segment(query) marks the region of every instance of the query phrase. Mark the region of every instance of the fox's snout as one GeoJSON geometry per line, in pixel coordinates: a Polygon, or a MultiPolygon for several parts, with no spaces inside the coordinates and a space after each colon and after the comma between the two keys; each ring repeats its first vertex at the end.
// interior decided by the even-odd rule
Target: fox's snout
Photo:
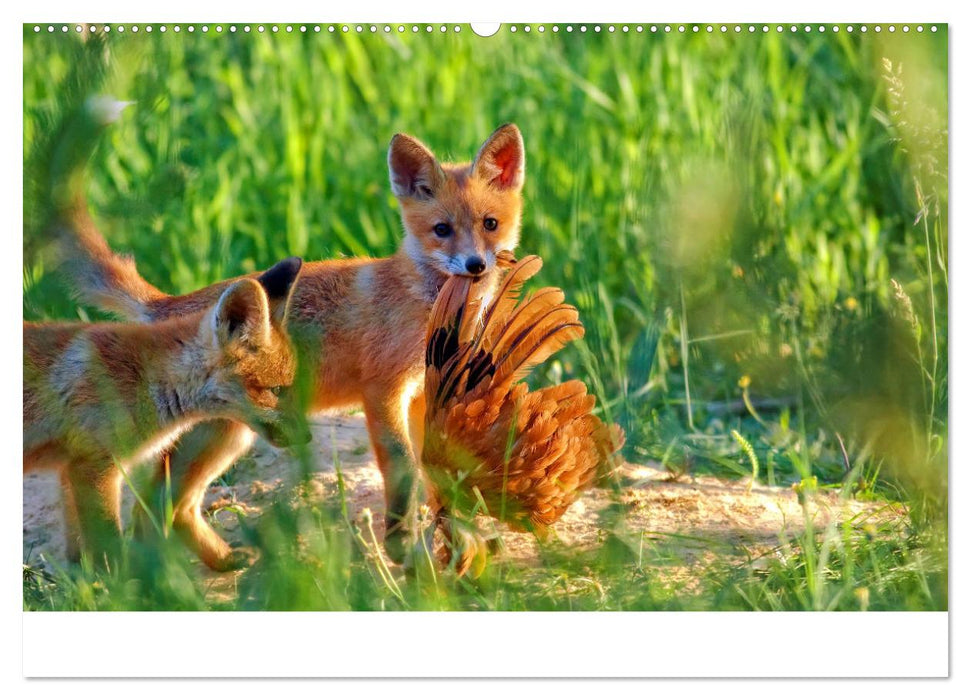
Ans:
{"type": "Polygon", "coordinates": [[[486,264],[484,260],[477,255],[472,255],[467,258],[465,262],[465,267],[468,272],[473,275],[481,275],[486,269],[486,264]]]}

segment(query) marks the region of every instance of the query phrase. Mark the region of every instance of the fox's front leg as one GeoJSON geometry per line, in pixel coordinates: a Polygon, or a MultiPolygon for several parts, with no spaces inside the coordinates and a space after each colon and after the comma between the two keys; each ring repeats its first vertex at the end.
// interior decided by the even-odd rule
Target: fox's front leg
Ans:
{"type": "Polygon", "coordinates": [[[385,549],[389,557],[398,564],[404,562],[416,530],[415,493],[420,481],[418,465],[409,430],[411,402],[405,388],[395,387],[372,391],[365,399],[364,405],[369,433],[378,465],[384,480],[386,509],[385,522],[385,549]]]}
{"type": "Polygon", "coordinates": [[[426,401],[423,391],[418,391],[411,401],[408,414],[409,436],[415,463],[418,467],[420,474],[420,478],[418,482],[416,503],[428,505],[428,511],[433,517],[429,518],[427,522],[419,522],[418,526],[421,530],[420,534],[424,541],[424,548],[430,552],[434,551],[434,537],[439,524],[439,519],[435,516],[441,508],[433,485],[428,481],[426,473],[422,468],[422,450],[424,442],[426,401]]]}
{"type": "Polygon", "coordinates": [[[202,514],[202,505],[208,485],[230,468],[252,445],[254,434],[245,424],[227,420],[213,420],[198,425],[185,435],[169,456],[169,478],[171,485],[171,494],[165,495],[166,476],[162,459],[157,475],[153,505],[157,512],[164,513],[163,504],[168,496],[173,500],[173,529],[197,556],[210,568],[217,571],[226,571],[246,565],[250,558],[247,552],[233,549],[211,527],[202,514]]]}

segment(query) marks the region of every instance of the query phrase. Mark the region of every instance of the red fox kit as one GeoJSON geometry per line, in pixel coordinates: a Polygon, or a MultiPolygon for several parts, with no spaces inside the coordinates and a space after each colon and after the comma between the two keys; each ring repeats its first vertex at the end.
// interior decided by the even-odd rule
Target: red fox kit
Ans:
{"type": "Polygon", "coordinates": [[[69,558],[78,558],[78,541],[98,561],[115,559],[119,550],[122,470],[157,455],[194,424],[211,417],[244,421],[279,446],[310,435],[294,435],[277,403],[280,390],[294,380],[295,358],[284,330],[287,301],[302,261],[297,257],[279,263],[256,281],[244,278],[228,286],[209,310],[153,323],[142,324],[24,323],[23,405],[24,427],[24,469],[57,468],[63,484],[69,558]]]}
{"type": "MultiPolygon", "coordinates": [[[[405,236],[397,253],[390,257],[346,259],[307,263],[294,289],[289,329],[299,354],[299,375],[308,379],[306,412],[363,407],[376,459],[384,479],[386,503],[386,550],[395,561],[403,561],[414,526],[414,504],[423,418],[424,334],[432,305],[444,281],[454,274],[489,279],[496,275],[495,253],[518,245],[525,152],[519,129],[510,123],[497,129],[482,145],[471,164],[441,164],[427,147],[413,137],[399,134],[391,140],[388,157],[391,187],[400,204],[405,236]]],[[[76,148],[60,176],[55,176],[56,231],[71,259],[70,272],[82,299],[134,319],[152,320],[173,317],[213,302],[231,282],[225,281],[183,296],[167,296],[142,278],[131,261],[112,252],[89,216],[82,184],[86,149],[76,148]]],[[[177,524],[202,534],[194,540],[199,557],[212,568],[224,569],[234,564],[232,551],[198,514],[206,486],[232,465],[250,444],[252,433],[243,423],[227,420],[200,425],[182,439],[170,457],[177,509],[190,520],[177,524]]]]}

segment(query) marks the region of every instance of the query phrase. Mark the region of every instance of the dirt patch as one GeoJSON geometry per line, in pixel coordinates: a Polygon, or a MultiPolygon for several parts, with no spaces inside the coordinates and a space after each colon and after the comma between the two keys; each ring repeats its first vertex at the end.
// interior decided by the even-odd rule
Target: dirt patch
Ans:
{"type": "MultiPolygon", "coordinates": [[[[762,486],[704,476],[672,480],[666,471],[647,465],[628,464],[621,467],[614,487],[587,490],[556,525],[554,537],[564,546],[588,550],[618,531],[631,548],[654,562],[666,562],[669,577],[690,579],[691,566],[711,560],[717,554],[727,554],[751,562],[805,528],[809,518],[817,528],[851,520],[857,528],[872,520],[904,516],[903,510],[882,504],[840,499],[835,492],[816,493],[805,510],[792,488],[762,486]],[[611,513],[622,513],[623,518],[610,523],[611,513]]],[[[370,449],[362,416],[320,418],[311,424],[315,439],[311,445],[314,468],[309,480],[310,498],[329,498],[338,495],[337,464],[342,474],[350,518],[356,519],[365,507],[374,511],[376,535],[382,537],[383,483],[370,449]]],[[[247,518],[257,518],[273,501],[291,496],[300,476],[300,466],[291,456],[259,440],[251,453],[230,474],[231,485],[211,485],[205,505],[229,542],[239,544],[237,511],[247,518]]],[[[59,482],[55,474],[39,472],[25,475],[23,485],[23,531],[24,561],[34,566],[64,562],[64,541],[59,482]]],[[[480,518],[482,531],[499,533],[505,546],[496,556],[513,562],[530,563],[539,559],[539,544],[533,535],[515,533],[489,519],[480,518]]],[[[200,565],[199,570],[216,588],[231,580],[234,574],[214,575],[200,565]]],[[[125,513],[134,505],[130,494],[126,493],[125,513]]]]}

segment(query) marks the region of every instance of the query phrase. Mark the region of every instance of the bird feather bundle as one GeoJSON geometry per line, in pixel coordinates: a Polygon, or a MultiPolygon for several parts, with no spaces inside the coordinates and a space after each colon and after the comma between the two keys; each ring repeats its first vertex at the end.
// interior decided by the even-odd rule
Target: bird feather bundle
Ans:
{"type": "Polygon", "coordinates": [[[491,300],[483,303],[475,279],[453,276],[444,285],[432,311],[427,334],[425,393],[427,404],[422,460],[425,472],[445,510],[471,512],[480,496],[490,514],[516,527],[541,533],[557,520],[595,478],[599,468],[623,445],[623,432],[616,426],[606,426],[593,412],[595,401],[581,381],[575,380],[532,391],[521,381],[535,366],[584,333],[576,308],[565,303],[561,289],[544,287],[520,299],[523,284],[541,269],[541,259],[530,255],[517,263],[502,259],[509,269],[491,300]]]}

